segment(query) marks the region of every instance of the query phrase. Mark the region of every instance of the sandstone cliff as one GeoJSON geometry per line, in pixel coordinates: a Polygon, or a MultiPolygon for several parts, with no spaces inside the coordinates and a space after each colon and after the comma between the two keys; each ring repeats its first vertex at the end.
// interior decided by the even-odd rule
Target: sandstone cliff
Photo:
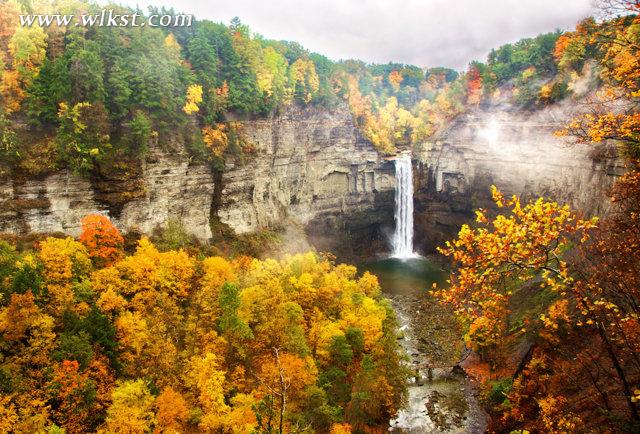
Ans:
{"type": "MultiPolygon", "coordinates": [[[[171,218],[180,219],[187,230],[204,241],[211,237],[211,217],[225,224],[238,233],[294,225],[320,250],[334,252],[344,257],[386,251],[388,235],[392,232],[395,184],[393,163],[382,158],[358,133],[347,106],[330,111],[314,108],[292,108],[268,118],[244,121],[244,132],[257,150],[241,163],[229,159],[221,176],[216,176],[208,166],[191,162],[186,152],[169,152],[153,148],[141,168],[145,194],[130,201],[110,216],[122,231],[134,229],[148,233],[171,218]]],[[[414,149],[415,215],[415,246],[420,252],[429,253],[446,238],[453,236],[461,224],[472,218],[473,208],[490,205],[489,186],[494,183],[507,194],[515,193],[527,198],[543,195],[571,205],[588,213],[606,212],[605,191],[623,170],[619,161],[606,148],[570,147],[552,134],[573,115],[571,103],[548,109],[527,113],[500,106],[480,108],[460,117],[432,141],[414,149]]],[[[109,214],[109,210],[88,181],[64,171],[39,180],[7,180],[0,183],[0,230],[16,233],[37,232],[61,232],[78,235],[82,216],[97,212],[109,214]]]]}
{"type": "Polygon", "coordinates": [[[614,149],[605,146],[573,145],[567,140],[553,135],[576,113],[576,106],[567,100],[562,104],[531,112],[518,111],[507,105],[484,106],[459,117],[450,127],[443,131],[431,142],[420,147],[414,154],[417,173],[416,198],[416,241],[419,249],[428,252],[445,239],[454,235],[462,223],[471,219],[474,207],[491,207],[490,186],[494,184],[507,195],[516,194],[526,200],[542,196],[550,198],[592,215],[605,213],[609,206],[605,192],[624,169],[614,149]]]}
{"type": "MultiPolygon", "coordinates": [[[[127,202],[120,211],[109,216],[122,231],[135,229],[148,233],[172,217],[181,220],[189,232],[204,240],[211,237],[210,220],[212,215],[239,233],[291,223],[309,227],[309,233],[319,247],[326,249],[337,247],[344,235],[353,232],[360,238],[373,237],[381,224],[393,225],[393,164],[381,158],[372,146],[361,138],[353,124],[348,107],[342,106],[332,111],[310,108],[293,108],[269,118],[243,122],[245,133],[257,150],[241,164],[236,164],[230,157],[221,178],[214,175],[208,166],[191,163],[185,152],[171,153],[153,148],[141,169],[145,195],[127,202]]],[[[39,180],[7,180],[0,183],[0,230],[16,233],[37,232],[61,232],[78,235],[82,216],[96,212],[110,214],[107,206],[101,203],[90,182],[64,171],[39,180]]]]}

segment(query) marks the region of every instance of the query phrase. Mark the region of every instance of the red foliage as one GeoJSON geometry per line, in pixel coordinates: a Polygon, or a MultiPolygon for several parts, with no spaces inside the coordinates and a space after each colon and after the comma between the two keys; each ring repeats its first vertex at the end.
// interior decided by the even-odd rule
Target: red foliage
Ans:
{"type": "Polygon", "coordinates": [[[478,104],[482,96],[482,88],[483,84],[482,79],[480,72],[477,67],[473,66],[469,70],[467,75],[468,79],[467,86],[467,98],[469,104],[478,104]]]}
{"type": "Polygon", "coordinates": [[[102,215],[88,215],[82,219],[82,233],[79,240],[86,247],[93,262],[97,265],[105,267],[111,265],[122,257],[123,251],[124,240],[117,228],[115,228],[108,218],[102,215]]]}

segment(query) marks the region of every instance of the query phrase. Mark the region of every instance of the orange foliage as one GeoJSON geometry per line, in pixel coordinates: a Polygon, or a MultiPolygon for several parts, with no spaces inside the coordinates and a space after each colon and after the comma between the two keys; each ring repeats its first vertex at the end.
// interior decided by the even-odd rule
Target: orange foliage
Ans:
{"type": "Polygon", "coordinates": [[[229,144],[226,132],[226,125],[221,123],[216,125],[216,127],[206,126],[202,129],[202,135],[204,143],[211,151],[215,157],[222,157],[229,144]]]}
{"type": "Polygon", "coordinates": [[[539,275],[542,281],[540,287],[562,293],[572,281],[565,262],[560,259],[560,253],[576,235],[582,237],[582,242],[589,238],[586,231],[595,226],[597,219],[581,220],[565,206],[561,206],[554,202],[545,202],[542,198],[522,206],[516,195],[507,200],[496,188],[492,187],[494,201],[499,208],[509,207],[509,214],[489,220],[483,210],[476,211],[479,228],[473,229],[467,225],[463,225],[456,240],[447,244],[440,252],[452,258],[456,268],[452,276],[450,288],[437,292],[443,301],[452,305],[457,313],[469,327],[466,337],[468,343],[476,350],[494,349],[499,344],[505,331],[509,299],[512,293],[508,286],[510,282],[531,278],[531,274],[539,275]]]}
{"type": "Polygon", "coordinates": [[[79,372],[79,365],[77,361],[64,360],[63,362],[55,367],[50,387],[53,399],[57,404],[52,411],[53,416],[60,426],[64,426],[68,433],[81,433],[85,432],[87,421],[91,415],[89,407],[85,405],[84,398],[84,392],[89,380],[87,373],[83,373],[79,372]]]}
{"type": "Polygon", "coordinates": [[[179,432],[183,429],[183,425],[188,416],[188,407],[186,402],[182,395],[170,387],[166,387],[156,399],[158,425],[155,431],[162,432],[179,432]]]}
{"type": "Polygon", "coordinates": [[[482,88],[483,84],[481,75],[477,67],[472,66],[467,74],[467,100],[468,104],[475,105],[479,104],[482,97],[482,88]]]}
{"type": "Polygon", "coordinates": [[[3,309],[0,318],[0,331],[4,339],[8,341],[18,341],[24,338],[29,327],[36,314],[40,311],[34,302],[34,295],[30,292],[23,294],[12,294],[8,307],[3,309]]]}
{"type": "Polygon", "coordinates": [[[571,37],[567,34],[563,34],[557,39],[554,51],[554,57],[556,61],[560,61],[564,55],[565,51],[569,45],[571,41],[571,37]]]}
{"type": "Polygon", "coordinates": [[[90,257],[96,266],[108,267],[118,260],[123,256],[123,250],[124,240],[118,229],[114,226],[107,217],[98,214],[86,215],[81,221],[82,225],[82,231],[79,240],[87,249],[90,257]]]}
{"type": "Polygon", "coordinates": [[[401,82],[403,81],[403,78],[399,71],[395,70],[389,74],[388,78],[389,82],[394,90],[397,91],[399,90],[401,82]]]}

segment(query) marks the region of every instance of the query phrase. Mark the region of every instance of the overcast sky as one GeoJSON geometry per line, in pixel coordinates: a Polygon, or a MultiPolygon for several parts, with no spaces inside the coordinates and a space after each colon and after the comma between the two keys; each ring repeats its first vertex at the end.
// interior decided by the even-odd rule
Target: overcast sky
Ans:
{"type": "Polygon", "coordinates": [[[270,39],[297,41],[310,50],[326,55],[333,60],[353,58],[375,63],[399,62],[415,64],[419,66],[446,66],[462,70],[471,60],[483,60],[491,48],[526,37],[553,30],[573,28],[578,20],[592,14],[592,0],[154,0],[119,0],[124,4],[139,5],[144,11],[149,4],[172,7],[176,10],[194,14],[199,20],[205,18],[218,22],[228,23],[236,15],[254,31],[270,39]]]}

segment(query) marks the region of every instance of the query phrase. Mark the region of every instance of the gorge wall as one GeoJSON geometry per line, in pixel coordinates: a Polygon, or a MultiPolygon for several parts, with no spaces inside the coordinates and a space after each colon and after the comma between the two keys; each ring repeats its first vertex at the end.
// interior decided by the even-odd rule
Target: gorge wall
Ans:
{"type": "MultiPolygon", "coordinates": [[[[221,178],[214,175],[208,166],[191,162],[186,152],[169,152],[153,147],[141,169],[146,194],[125,204],[119,212],[110,216],[116,225],[125,232],[133,229],[148,233],[171,218],[180,219],[189,232],[204,240],[211,237],[210,220],[212,216],[239,233],[251,232],[262,228],[284,226],[290,224],[306,227],[310,239],[321,250],[339,250],[340,246],[354,248],[358,240],[371,239],[386,242],[380,229],[381,225],[393,226],[393,164],[380,157],[373,147],[360,136],[353,123],[348,107],[342,106],[332,111],[313,108],[291,108],[282,113],[263,119],[243,121],[244,131],[255,150],[241,165],[230,157],[221,178]],[[344,243],[345,237],[355,242],[344,243]]],[[[92,213],[110,214],[108,207],[100,201],[90,182],[65,171],[37,180],[21,180],[11,179],[0,182],[0,231],[15,233],[40,232],[62,232],[78,236],[82,216],[92,213]]]]}
{"type": "MultiPolygon", "coordinates": [[[[334,252],[343,257],[386,251],[388,235],[392,232],[395,182],[393,162],[382,158],[355,128],[348,107],[343,105],[332,111],[314,108],[292,108],[268,118],[244,121],[244,132],[256,150],[241,163],[229,158],[223,176],[215,176],[207,165],[192,163],[185,151],[169,153],[154,147],[141,169],[146,194],[130,201],[110,217],[122,231],[136,230],[148,233],[171,218],[181,220],[187,230],[203,240],[211,238],[211,217],[240,233],[248,233],[264,228],[296,226],[318,250],[334,252]]],[[[417,251],[427,253],[456,233],[460,225],[473,217],[473,208],[491,206],[489,187],[494,184],[507,194],[519,194],[525,199],[542,195],[570,205],[587,213],[603,213],[607,207],[605,191],[624,168],[607,147],[570,146],[552,134],[572,116],[573,106],[568,102],[544,110],[525,112],[502,106],[481,107],[460,117],[431,141],[414,149],[415,243],[417,251]]],[[[38,180],[7,180],[0,182],[0,231],[16,233],[39,232],[62,232],[78,236],[82,216],[92,213],[110,214],[89,181],[63,171],[38,180]]]]}
{"type": "Polygon", "coordinates": [[[506,104],[480,107],[458,118],[445,130],[439,133],[431,143],[426,143],[414,152],[416,179],[415,237],[417,249],[423,252],[431,252],[446,239],[455,235],[461,224],[473,219],[473,210],[478,207],[491,208],[490,186],[495,185],[506,195],[516,194],[525,200],[542,196],[564,203],[589,215],[604,214],[610,206],[605,193],[613,182],[624,170],[622,160],[617,158],[615,150],[609,146],[573,145],[569,140],[555,136],[554,132],[562,128],[576,113],[579,107],[575,102],[567,101],[544,109],[529,112],[514,109],[506,104]]]}

